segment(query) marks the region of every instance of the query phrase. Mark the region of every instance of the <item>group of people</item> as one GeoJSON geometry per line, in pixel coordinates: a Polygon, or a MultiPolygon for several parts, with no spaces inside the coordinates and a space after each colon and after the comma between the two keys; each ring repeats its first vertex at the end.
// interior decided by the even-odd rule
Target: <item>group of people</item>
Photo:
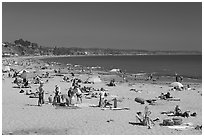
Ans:
{"type": "Polygon", "coordinates": [[[170,93],[171,92],[167,92],[166,94],[163,93],[163,91],[159,97],[161,99],[165,100],[169,98],[173,98],[170,93]]]}
{"type": "MultiPolygon", "coordinates": [[[[72,101],[75,96],[77,99],[77,103],[82,103],[82,92],[80,88],[80,85],[75,81],[77,80],[73,80],[72,86],[69,89],[67,93],[68,94],[62,94],[60,89],[59,85],[55,85],[54,93],[54,97],[53,98],[51,94],[48,98],[49,103],[52,103],[53,106],[58,105],[66,105],[68,106],[73,104],[72,101]]],[[[45,101],[44,100],[44,91],[43,87],[44,83],[41,81],[40,80],[40,85],[37,89],[37,92],[39,96],[37,97],[39,97],[38,102],[38,106],[42,106],[42,103],[43,105],[45,101]]]]}

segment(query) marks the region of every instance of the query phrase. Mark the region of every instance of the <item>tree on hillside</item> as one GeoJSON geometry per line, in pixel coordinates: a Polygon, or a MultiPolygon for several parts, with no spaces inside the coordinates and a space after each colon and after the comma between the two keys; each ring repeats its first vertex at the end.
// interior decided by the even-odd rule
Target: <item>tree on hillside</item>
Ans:
{"type": "Polygon", "coordinates": [[[16,40],[13,42],[17,45],[21,44],[20,45],[27,47],[32,44],[31,43],[31,42],[26,40],[25,42],[22,38],[18,40],[16,40]]]}

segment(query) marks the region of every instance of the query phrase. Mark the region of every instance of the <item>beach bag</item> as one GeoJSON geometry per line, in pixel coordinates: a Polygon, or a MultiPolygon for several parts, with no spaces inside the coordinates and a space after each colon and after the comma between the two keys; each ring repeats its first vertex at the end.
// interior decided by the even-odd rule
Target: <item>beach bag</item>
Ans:
{"type": "Polygon", "coordinates": [[[136,96],[135,101],[142,104],[145,104],[145,100],[141,98],[137,97],[136,96]]]}
{"type": "Polygon", "coordinates": [[[164,119],[163,122],[163,126],[173,126],[174,125],[174,121],[171,119],[164,119]]]}
{"type": "Polygon", "coordinates": [[[181,125],[182,123],[182,118],[174,118],[172,119],[174,123],[174,125],[181,125]]]}

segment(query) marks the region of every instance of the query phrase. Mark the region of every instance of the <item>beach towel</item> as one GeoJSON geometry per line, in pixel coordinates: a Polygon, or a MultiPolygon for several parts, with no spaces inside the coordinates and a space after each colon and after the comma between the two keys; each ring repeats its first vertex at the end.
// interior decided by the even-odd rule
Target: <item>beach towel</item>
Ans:
{"type": "Polygon", "coordinates": [[[128,107],[125,107],[121,108],[101,108],[101,110],[130,110],[130,108],[128,107]]]}

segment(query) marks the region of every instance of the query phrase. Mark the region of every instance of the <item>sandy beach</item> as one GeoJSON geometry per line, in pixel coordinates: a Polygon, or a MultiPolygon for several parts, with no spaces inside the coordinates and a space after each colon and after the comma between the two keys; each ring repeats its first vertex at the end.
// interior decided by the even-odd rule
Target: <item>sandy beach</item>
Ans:
{"type": "MultiPolygon", "coordinates": [[[[22,88],[25,92],[19,94],[20,88],[15,88],[16,84],[12,83],[15,79],[8,76],[8,72],[3,73],[2,84],[2,134],[7,135],[53,135],[63,135],[67,134],[76,135],[202,135],[202,129],[196,129],[197,126],[202,126],[202,81],[193,81],[184,79],[182,83],[185,87],[190,83],[191,90],[186,89],[181,91],[171,90],[170,84],[176,80],[166,78],[156,81],[140,79],[132,79],[127,77],[127,82],[117,75],[113,74],[107,74],[104,72],[94,71],[90,74],[85,72],[83,73],[76,70],[75,69],[69,70],[62,68],[61,75],[56,75],[53,69],[60,68],[60,66],[50,66],[45,69],[39,68],[45,65],[45,63],[36,59],[20,58],[4,59],[6,63],[10,62],[10,67],[19,71],[24,68],[29,71],[28,79],[30,83],[31,88],[22,88]],[[48,95],[54,95],[54,89],[56,84],[60,86],[62,93],[67,94],[67,90],[71,87],[72,82],[62,81],[64,75],[72,79],[71,72],[75,73],[75,78],[78,78],[84,81],[89,77],[95,75],[100,76],[101,82],[90,84],[80,83],[81,86],[92,87],[92,89],[99,89],[103,88],[107,90],[108,94],[107,98],[112,98],[116,97],[119,101],[117,103],[117,108],[127,108],[129,109],[117,110],[105,109],[98,107],[93,107],[93,105],[98,105],[99,98],[86,98],[85,94],[82,95],[83,102],[75,105],[78,107],[73,108],[54,106],[48,103],[48,95]],[[173,117],[162,114],[160,112],[169,111],[173,111],[176,105],[179,105],[183,111],[189,110],[191,113],[196,112],[196,116],[191,116],[187,118],[181,117],[183,122],[183,126],[173,128],[161,125],[164,119],[173,117]],[[41,107],[37,106],[38,98],[29,98],[29,96],[25,94],[26,91],[31,90],[35,92],[39,85],[39,84],[32,84],[33,76],[42,74],[49,71],[51,78],[41,78],[44,82],[45,98],[45,103],[41,107]],[[151,118],[160,118],[150,130],[145,126],[130,124],[137,122],[135,115],[138,111],[144,112],[145,106],[148,106],[151,112],[151,118]],[[158,97],[162,92],[165,93],[170,92],[173,97],[181,99],[178,101],[157,100],[155,104],[150,104],[146,102],[142,104],[135,102],[136,97],[142,98],[146,100],[158,97]],[[107,85],[113,77],[116,81],[116,86],[107,86],[107,85]]],[[[76,98],[72,100],[76,103],[76,98]]],[[[96,90],[93,92],[100,92],[96,90]]]]}

